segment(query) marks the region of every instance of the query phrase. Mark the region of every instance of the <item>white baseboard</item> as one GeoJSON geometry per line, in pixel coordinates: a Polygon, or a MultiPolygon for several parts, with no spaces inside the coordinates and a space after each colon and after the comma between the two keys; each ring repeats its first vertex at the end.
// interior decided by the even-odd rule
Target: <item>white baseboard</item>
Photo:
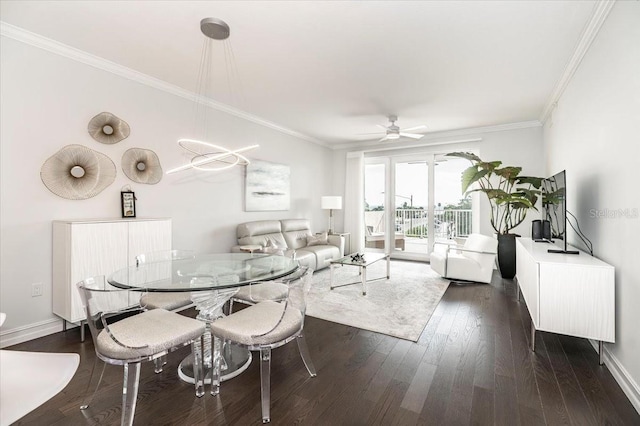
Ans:
{"type": "MultiPolygon", "coordinates": [[[[640,387],[633,379],[627,371],[613,354],[608,349],[605,342],[604,349],[603,360],[605,365],[606,365],[614,378],[639,414],[640,414],[640,387]]],[[[590,339],[589,341],[596,351],[598,351],[598,342],[590,339]]]]}
{"type": "Polygon", "coordinates": [[[59,332],[63,330],[63,320],[54,318],[40,322],[7,330],[0,331],[0,348],[3,348],[24,342],[59,332]]]}

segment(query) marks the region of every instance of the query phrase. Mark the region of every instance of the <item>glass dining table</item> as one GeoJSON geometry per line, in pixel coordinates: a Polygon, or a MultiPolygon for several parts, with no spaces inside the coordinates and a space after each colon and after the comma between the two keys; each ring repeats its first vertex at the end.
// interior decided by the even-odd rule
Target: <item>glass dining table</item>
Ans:
{"type": "MultiPolygon", "coordinates": [[[[273,280],[292,274],[298,269],[298,262],[288,257],[275,255],[250,253],[201,254],[193,258],[145,263],[115,271],[108,278],[109,283],[119,288],[135,290],[131,294],[139,292],[190,292],[192,300],[198,312],[197,319],[209,323],[225,315],[222,310],[224,305],[237,291],[242,286],[255,282],[273,280]]],[[[236,376],[246,369],[251,362],[251,353],[245,348],[231,344],[221,349],[223,359],[221,380],[227,380],[236,376]]],[[[182,361],[178,370],[179,377],[186,382],[194,383],[193,374],[193,357],[190,355],[182,361]]],[[[211,337],[208,326],[205,335],[205,366],[211,367],[211,337]]]]}

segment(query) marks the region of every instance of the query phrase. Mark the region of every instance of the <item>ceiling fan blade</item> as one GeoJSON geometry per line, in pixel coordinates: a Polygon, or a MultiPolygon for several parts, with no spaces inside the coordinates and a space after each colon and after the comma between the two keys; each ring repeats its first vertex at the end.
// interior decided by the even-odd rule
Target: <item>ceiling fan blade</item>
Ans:
{"type": "Polygon", "coordinates": [[[420,139],[425,135],[419,134],[418,134],[399,132],[400,136],[415,139],[420,139]]]}
{"type": "Polygon", "coordinates": [[[379,142],[382,142],[388,140],[388,135],[385,135],[383,138],[379,139],[379,142]]]}
{"type": "Polygon", "coordinates": [[[411,128],[402,129],[403,132],[408,132],[425,129],[428,127],[425,125],[419,125],[421,126],[409,127],[411,128]]]}
{"type": "Polygon", "coordinates": [[[355,134],[360,136],[371,135],[379,135],[385,132],[378,131],[377,132],[365,133],[361,133],[355,134]]]}

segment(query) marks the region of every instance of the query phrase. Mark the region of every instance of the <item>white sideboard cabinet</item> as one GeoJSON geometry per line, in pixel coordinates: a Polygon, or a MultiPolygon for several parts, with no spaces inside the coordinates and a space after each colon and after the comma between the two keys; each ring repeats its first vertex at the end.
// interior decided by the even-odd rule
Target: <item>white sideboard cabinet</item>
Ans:
{"type": "Polygon", "coordinates": [[[72,323],[82,323],[86,318],[76,283],[88,277],[99,275],[108,275],[119,269],[135,264],[135,256],[142,253],[160,250],[169,250],[172,246],[172,237],[171,218],[159,218],[157,219],[128,219],[71,221],[53,220],[53,262],[52,285],[53,313],[72,323]]]}
{"type": "Polygon", "coordinates": [[[532,319],[531,336],[531,349],[535,351],[535,331],[538,330],[591,339],[598,341],[601,365],[603,361],[603,342],[615,342],[615,290],[614,267],[584,252],[579,255],[548,253],[549,248],[558,249],[554,244],[534,242],[531,238],[518,238],[516,246],[517,252],[516,262],[518,294],[522,293],[532,319]]]}

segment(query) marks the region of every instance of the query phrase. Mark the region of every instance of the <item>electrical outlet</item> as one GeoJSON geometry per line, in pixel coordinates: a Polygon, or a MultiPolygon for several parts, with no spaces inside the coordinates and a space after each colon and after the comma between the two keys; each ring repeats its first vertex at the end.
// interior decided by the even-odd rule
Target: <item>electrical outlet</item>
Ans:
{"type": "Polygon", "coordinates": [[[43,288],[42,283],[38,282],[39,283],[33,283],[32,286],[32,291],[31,293],[32,297],[36,297],[44,295],[43,294],[43,288]]]}

